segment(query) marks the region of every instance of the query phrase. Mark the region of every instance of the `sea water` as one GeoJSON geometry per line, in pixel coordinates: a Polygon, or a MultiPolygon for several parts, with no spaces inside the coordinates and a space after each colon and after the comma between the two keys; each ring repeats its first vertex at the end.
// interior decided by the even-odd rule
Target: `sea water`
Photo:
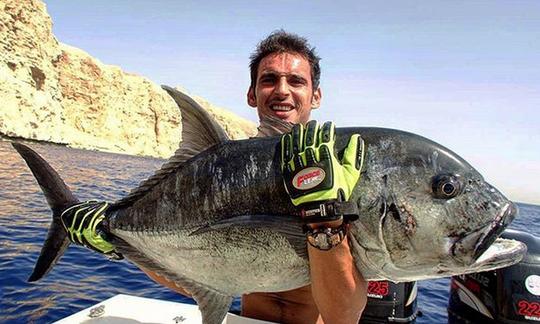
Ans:
{"type": "MultiPolygon", "coordinates": [[[[7,141],[0,141],[0,322],[21,323],[33,322],[37,323],[50,322],[67,316],[120,293],[180,302],[192,301],[155,283],[129,262],[112,262],[100,255],[71,244],[61,260],[50,273],[37,283],[28,283],[27,279],[31,273],[47,232],[51,217],[51,213],[39,187],[22,159],[7,141]]],[[[141,181],[148,177],[162,165],[163,160],[73,149],[54,145],[31,143],[29,145],[42,155],[58,172],[80,200],[96,199],[113,201],[125,195],[141,181]]],[[[419,281],[418,307],[423,314],[416,323],[445,323],[447,315],[446,307],[448,301],[449,279],[419,281]]],[[[524,230],[539,236],[540,232],[537,226],[531,226],[540,222],[540,206],[520,204],[520,217],[512,223],[511,228],[524,230]]],[[[234,307],[240,307],[237,300],[234,307]]]]}

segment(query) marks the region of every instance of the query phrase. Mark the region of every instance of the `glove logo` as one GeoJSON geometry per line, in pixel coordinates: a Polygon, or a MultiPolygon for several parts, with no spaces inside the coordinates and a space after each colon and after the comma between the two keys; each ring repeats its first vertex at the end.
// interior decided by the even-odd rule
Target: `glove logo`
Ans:
{"type": "Polygon", "coordinates": [[[304,169],[303,169],[295,175],[293,179],[292,178],[292,183],[295,188],[299,190],[308,190],[315,187],[321,183],[325,179],[326,175],[324,170],[318,167],[309,167],[304,169]]]}

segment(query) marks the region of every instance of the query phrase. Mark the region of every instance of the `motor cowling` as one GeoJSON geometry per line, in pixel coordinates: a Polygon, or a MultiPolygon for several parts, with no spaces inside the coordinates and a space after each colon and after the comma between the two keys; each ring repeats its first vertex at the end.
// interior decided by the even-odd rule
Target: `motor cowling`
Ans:
{"type": "Polygon", "coordinates": [[[538,323],[540,319],[540,239],[525,232],[507,229],[502,233],[501,237],[520,241],[526,244],[528,249],[527,253],[521,262],[512,266],[492,271],[456,276],[452,277],[448,310],[449,323],[538,323]]]}
{"type": "Polygon", "coordinates": [[[407,282],[398,284],[387,281],[370,281],[368,284],[368,299],[366,307],[359,322],[365,324],[372,323],[413,323],[417,316],[417,282],[407,282]]]}

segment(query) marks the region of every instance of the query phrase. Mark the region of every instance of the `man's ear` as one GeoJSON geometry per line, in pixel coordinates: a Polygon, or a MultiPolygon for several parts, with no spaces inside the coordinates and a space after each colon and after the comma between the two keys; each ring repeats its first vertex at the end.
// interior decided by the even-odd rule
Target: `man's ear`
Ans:
{"type": "Polygon", "coordinates": [[[322,92],[320,87],[318,87],[313,93],[312,99],[311,106],[312,109],[316,109],[320,107],[320,105],[322,97],[322,92]]]}
{"type": "Polygon", "coordinates": [[[255,93],[255,91],[253,87],[251,85],[248,90],[247,97],[247,101],[248,105],[254,108],[258,107],[257,106],[256,98],[255,93]]]}

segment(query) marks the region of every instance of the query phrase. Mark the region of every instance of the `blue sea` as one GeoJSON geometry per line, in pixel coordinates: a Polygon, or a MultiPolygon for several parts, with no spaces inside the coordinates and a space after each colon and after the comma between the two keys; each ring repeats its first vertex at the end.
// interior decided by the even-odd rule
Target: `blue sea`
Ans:
{"type": "MultiPolygon", "coordinates": [[[[112,262],[98,254],[76,246],[72,245],[53,270],[43,279],[36,283],[28,283],[27,279],[31,273],[49,226],[51,213],[38,185],[24,162],[7,141],[0,139],[0,322],[21,323],[46,323],[60,319],[120,293],[181,302],[188,299],[156,284],[128,261],[112,262]]],[[[28,144],[39,153],[56,169],[80,200],[95,199],[113,201],[125,195],[142,180],[149,176],[162,164],[163,160],[80,150],[40,143],[28,144]]],[[[423,314],[416,323],[446,323],[449,279],[441,279],[419,282],[418,306],[423,314]]],[[[521,216],[512,224],[512,228],[528,231],[540,237],[540,226],[531,226],[540,223],[540,206],[519,204],[521,216]]]]}

